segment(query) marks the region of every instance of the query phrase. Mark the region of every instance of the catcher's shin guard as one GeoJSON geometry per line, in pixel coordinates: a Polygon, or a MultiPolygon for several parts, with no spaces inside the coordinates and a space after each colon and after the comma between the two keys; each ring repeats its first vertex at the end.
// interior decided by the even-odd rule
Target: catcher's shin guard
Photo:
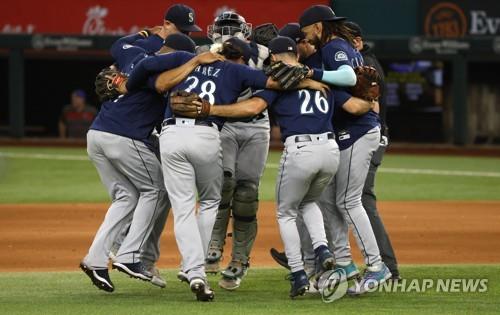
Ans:
{"type": "MultiPolygon", "coordinates": [[[[230,209],[231,201],[236,183],[231,173],[225,171],[220,204],[217,214],[210,241],[206,259],[207,265],[214,264],[218,264],[222,256],[230,214],[230,209]]],[[[211,270],[209,266],[207,266],[208,272],[217,272],[217,270],[211,270]]]]}
{"type": "Polygon", "coordinates": [[[249,256],[255,240],[257,232],[257,222],[256,215],[258,207],[258,186],[251,182],[243,181],[238,183],[234,193],[233,202],[233,243],[232,256],[233,260],[240,261],[244,264],[248,263],[249,256]]]}

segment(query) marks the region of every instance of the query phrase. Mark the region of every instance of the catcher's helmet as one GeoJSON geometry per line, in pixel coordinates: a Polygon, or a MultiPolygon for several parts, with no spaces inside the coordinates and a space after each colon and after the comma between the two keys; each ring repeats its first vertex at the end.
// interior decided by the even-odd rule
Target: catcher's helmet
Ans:
{"type": "Polygon", "coordinates": [[[230,11],[226,11],[221,14],[215,18],[213,24],[208,26],[207,35],[214,43],[221,43],[228,39],[232,37],[237,37],[243,40],[249,38],[252,32],[252,27],[251,23],[247,23],[244,17],[235,12],[230,11]]]}

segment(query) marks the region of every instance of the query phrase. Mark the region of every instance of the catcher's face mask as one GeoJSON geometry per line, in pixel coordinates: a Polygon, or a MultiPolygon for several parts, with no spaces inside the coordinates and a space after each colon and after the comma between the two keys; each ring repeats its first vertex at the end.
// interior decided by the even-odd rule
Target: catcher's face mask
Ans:
{"type": "Polygon", "coordinates": [[[207,35],[214,43],[221,43],[232,37],[236,37],[244,40],[250,37],[252,30],[252,26],[250,23],[246,23],[246,20],[240,15],[236,13],[232,12],[224,12],[215,19],[213,24],[208,26],[207,35]]]}

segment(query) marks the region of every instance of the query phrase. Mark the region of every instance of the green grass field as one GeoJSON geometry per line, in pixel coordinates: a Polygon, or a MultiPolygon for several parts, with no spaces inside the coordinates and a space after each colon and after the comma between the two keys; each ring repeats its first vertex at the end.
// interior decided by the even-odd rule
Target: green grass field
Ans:
{"type": "MultiPolygon", "coordinates": [[[[194,297],[187,287],[175,280],[175,270],[163,270],[168,282],[167,288],[163,290],[113,272],[112,276],[117,288],[111,295],[97,290],[81,272],[39,273],[0,273],[0,314],[69,314],[73,315],[90,314],[263,314],[326,314],[330,313],[349,314],[492,314],[500,312],[500,265],[470,265],[410,266],[401,266],[403,277],[408,281],[415,279],[488,279],[488,291],[483,293],[449,292],[438,292],[433,288],[421,293],[413,291],[389,293],[377,292],[358,298],[347,297],[330,304],[322,303],[319,296],[311,294],[292,302],[287,296],[289,285],[284,279],[286,272],[282,269],[251,269],[241,288],[236,293],[216,289],[216,301],[208,305],[194,302],[194,297]]],[[[19,148],[0,147],[0,203],[107,202],[108,197],[91,163],[87,160],[85,149],[19,148]]],[[[500,158],[480,158],[386,155],[377,178],[377,191],[379,200],[500,200],[500,158]]],[[[274,200],[274,183],[280,156],[279,152],[272,152],[262,181],[261,200],[274,200]]],[[[210,277],[212,286],[216,286],[217,277],[210,277]]]]}
{"type": "MultiPolygon", "coordinates": [[[[258,314],[272,315],[278,314],[498,314],[500,307],[500,266],[406,266],[401,269],[407,279],[439,279],[469,278],[488,279],[488,292],[478,293],[436,292],[436,287],[420,292],[392,293],[376,292],[360,297],[345,297],[330,304],[322,303],[319,295],[307,295],[292,301],[288,297],[288,282],[284,281],[285,273],[284,269],[251,269],[241,288],[236,292],[217,290],[214,303],[197,303],[186,285],[175,280],[175,271],[163,271],[168,283],[166,289],[159,289],[147,283],[127,278],[121,274],[111,273],[117,289],[111,294],[100,291],[93,287],[83,274],[74,272],[54,273],[0,273],[0,313],[12,315],[17,314],[53,314],[84,315],[115,314],[119,315],[136,314],[258,314]]],[[[217,278],[211,277],[212,283],[216,283],[217,278]]]]}
{"type": "MultiPolygon", "coordinates": [[[[93,166],[86,158],[85,149],[20,148],[1,147],[0,152],[0,203],[104,202],[109,200],[93,166]],[[6,153],[15,157],[5,157],[6,153]]],[[[500,158],[484,158],[386,155],[377,178],[377,192],[380,200],[500,200],[500,158]],[[421,174],[407,174],[395,173],[391,171],[404,169],[439,171],[488,173],[494,176],[472,176],[421,174]]],[[[261,200],[274,200],[274,184],[280,157],[280,152],[270,152],[268,164],[261,183],[261,200]]]]}

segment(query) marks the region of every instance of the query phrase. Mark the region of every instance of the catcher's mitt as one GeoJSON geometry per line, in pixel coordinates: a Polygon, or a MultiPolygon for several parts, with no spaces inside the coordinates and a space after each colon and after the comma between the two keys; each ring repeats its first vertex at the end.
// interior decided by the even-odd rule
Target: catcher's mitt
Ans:
{"type": "Polygon", "coordinates": [[[183,117],[196,118],[201,119],[206,118],[210,114],[210,110],[211,104],[206,100],[199,97],[196,93],[192,92],[188,92],[181,90],[171,92],[170,97],[170,106],[173,112],[178,115],[183,117]],[[199,104],[195,104],[196,101],[199,104]]]}
{"type": "Polygon", "coordinates": [[[310,70],[307,66],[301,64],[294,66],[286,64],[281,61],[273,63],[265,69],[265,74],[271,77],[280,84],[281,87],[286,90],[290,89],[294,89],[302,80],[306,78],[310,70]]]}
{"type": "Polygon", "coordinates": [[[380,87],[379,82],[380,78],[378,73],[376,69],[372,67],[368,66],[361,66],[354,69],[357,79],[356,85],[351,89],[351,95],[369,101],[375,101],[379,99],[380,93],[380,87]]]}
{"type": "Polygon", "coordinates": [[[128,78],[113,66],[111,66],[103,69],[97,76],[95,80],[95,91],[99,98],[101,102],[116,98],[121,94],[118,89],[121,84],[128,78]]]}
{"type": "Polygon", "coordinates": [[[270,41],[279,35],[278,33],[278,29],[275,24],[271,23],[266,23],[256,27],[252,30],[252,34],[250,38],[250,39],[258,44],[262,45],[267,47],[270,41]]]}

